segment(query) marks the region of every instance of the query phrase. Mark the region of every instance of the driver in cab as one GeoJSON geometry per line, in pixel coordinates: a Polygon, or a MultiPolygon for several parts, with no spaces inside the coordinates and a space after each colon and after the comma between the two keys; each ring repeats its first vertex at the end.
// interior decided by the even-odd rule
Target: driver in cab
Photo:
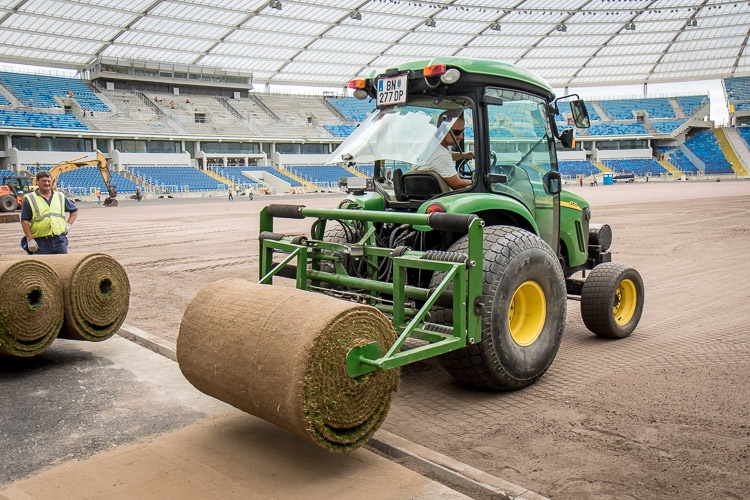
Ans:
{"type": "MultiPolygon", "coordinates": [[[[450,131],[444,137],[435,151],[425,164],[417,166],[413,169],[419,171],[434,171],[443,178],[451,189],[455,190],[464,188],[469,186],[474,182],[470,179],[463,179],[458,176],[455,165],[455,161],[462,160],[469,160],[474,158],[474,152],[463,152],[460,146],[460,142],[463,138],[465,123],[463,115],[459,115],[453,124],[450,131]],[[457,151],[450,152],[451,145],[455,147],[457,151]]],[[[450,121],[455,115],[448,112],[442,112],[438,119],[438,126],[445,121],[450,121]]]]}

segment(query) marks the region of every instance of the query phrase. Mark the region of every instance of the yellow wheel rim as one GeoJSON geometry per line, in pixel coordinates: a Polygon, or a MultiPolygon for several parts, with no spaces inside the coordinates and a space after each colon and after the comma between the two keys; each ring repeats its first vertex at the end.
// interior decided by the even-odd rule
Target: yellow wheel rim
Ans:
{"type": "Polygon", "coordinates": [[[615,293],[615,300],[613,308],[613,313],[615,321],[618,325],[623,326],[630,322],[635,312],[637,303],[637,294],[636,287],[633,281],[629,279],[624,279],[619,285],[615,293]]]}
{"type": "Polygon", "coordinates": [[[519,286],[515,292],[511,301],[509,311],[509,327],[512,338],[519,346],[527,346],[533,344],[541,334],[546,318],[546,301],[544,292],[540,285],[533,281],[526,281],[519,286]]]}

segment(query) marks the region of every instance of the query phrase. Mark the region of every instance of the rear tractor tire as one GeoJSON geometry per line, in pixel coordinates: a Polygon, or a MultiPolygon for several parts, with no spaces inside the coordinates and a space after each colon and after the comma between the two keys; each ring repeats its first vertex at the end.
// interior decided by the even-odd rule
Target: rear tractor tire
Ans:
{"type": "Polygon", "coordinates": [[[583,284],[581,295],[581,313],[583,321],[587,328],[599,337],[617,339],[625,338],[630,335],[639,323],[643,310],[645,293],[643,281],[638,271],[621,263],[606,262],[598,265],[591,270],[583,284]]]}
{"type": "Polygon", "coordinates": [[[0,212],[11,212],[16,210],[18,206],[17,199],[12,195],[7,194],[0,197],[0,212]]]}
{"type": "MultiPolygon", "coordinates": [[[[545,373],[556,356],[565,326],[567,300],[565,280],[555,253],[541,238],[525,230],[508,226],[489,226],[484,231],[483,253],[482,337],[480,342],[445,354],[438,358],[445,369],[461,384],[485,390],[516,390],[532,384],[545,373]]],[[[431,322],[451,324],[452,310],[435,308],[431,322]]],[[[468,237],[462,237],[449,249],[453,252],[468,252],[468,237]]],[[[442,273],[436,273],[430,286],[436,286],[442,278],[442,273]]]]}

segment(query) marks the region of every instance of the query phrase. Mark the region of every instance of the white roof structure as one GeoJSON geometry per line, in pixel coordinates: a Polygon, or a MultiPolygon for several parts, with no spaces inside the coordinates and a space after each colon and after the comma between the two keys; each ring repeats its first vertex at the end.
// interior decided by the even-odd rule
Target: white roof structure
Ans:
{"type": "Polygon", "coordinates": [[[442,55],[492,59],[518,64],[542,75],[554,88],[638,84],[710,79],[750,75],[747,46],[750,29],[750,2],[711,0],[441,0],[103,0],[0,0],[0,62],[83,69],[101,57],[185,65],[198,65],[253,73],[254,83],[344,87],[352,77],[365,74],[371,69],[392,67],[406,61],[442,55]]]}

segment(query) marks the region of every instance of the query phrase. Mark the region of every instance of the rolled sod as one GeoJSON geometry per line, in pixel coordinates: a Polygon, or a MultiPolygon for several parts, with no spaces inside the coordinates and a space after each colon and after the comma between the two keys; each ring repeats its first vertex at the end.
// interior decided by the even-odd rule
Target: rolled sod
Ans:
{"type": "MultiPolygon", "coordinates": [[[[65,308],[64,322],[58,338],[91,341],[102,341],[108,339],[117,332],[124,321],[128,311],[130,295],[130,284],[124,268],[111,256],[101,253],[89,254],[37,255],[22,257],[14,257],[16,259],[33,260],[43,262],[51,267],[59,276],[62,283],[65,308]]],[[[1,259],[13,258],[5,256],[1,259]]]]}
{"type": "Polygon", "coordinates": [[[52,344],[61,328],[64,315],[64,305],[62,285],[58,276],[52,268],[45,263],[28,260],[19,261],[0,261],[0,354],[22,357],[30,357],[40,354],[52,344]]]}
{"type": "Polygon", "coordinates": [[[398,387],[399,375],[397,370],[376,371],[354,379],[346,374],[346,355],[353,348],[376,342],[386,349],[396,340],[396,333],[389,319],[374,307],[347,302],[323,295],[293,288],[262,285],[239,279],[225,279],[202,288],[187,307],[182,319],[177,340],[177,359],[184,376],[200,391],[290,431],[332,452],[348,452],[360,447],[374,434],[386,417],[393,393],[398,387]]]}

